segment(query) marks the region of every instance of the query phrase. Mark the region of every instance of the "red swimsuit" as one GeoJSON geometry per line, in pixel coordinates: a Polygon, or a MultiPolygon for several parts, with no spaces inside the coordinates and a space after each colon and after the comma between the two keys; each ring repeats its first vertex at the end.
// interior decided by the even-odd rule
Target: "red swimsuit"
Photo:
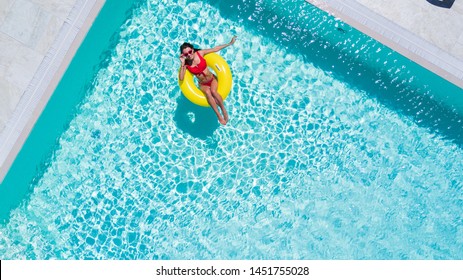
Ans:
{"type": "MultiPolygon", "coordinates": [[[[187,69],[193,74],[197,76],[202,75],[206,76],[205,75],[204,72],[207,68],[207,64],[205,60],[200,54],[201,53],[197,52],[200,62],[195,66],[186,65],[187,69]]],[[[200,82],[201,85],[208,86],[210,87],[214,78],[212,78],[208,81],[204,82],[200,82]]]]}

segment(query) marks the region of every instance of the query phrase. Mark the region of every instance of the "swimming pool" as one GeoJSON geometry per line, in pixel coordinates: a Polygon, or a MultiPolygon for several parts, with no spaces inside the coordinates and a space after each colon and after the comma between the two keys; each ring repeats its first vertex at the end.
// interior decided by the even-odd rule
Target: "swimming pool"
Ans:
{"type": "Polygon", "coordinates": [[[9,220],[0,226],[0,255],[4,259],[336,259],[459,259],[463,258],[462,181],[463,153],[461,143],[461,118],[457,108],[447,108],[438,88],[443,88],[459,95],[461,91],[303,1],[149,1],[134,6],[132,14],[118,31],[117,40],[107,53],[103,63],[95,70],[91,85],[77,90],[84,93],[67,126],[63,128],[51,155],[29,188],[28,198],[12,211],[9,220]],[[204,47],[228,41],[235,33],[240,37],[237,44],[220,52],[230,64],[234,77],[234,87],[226,103],[230,113],[230,124],[220,128],[211,109],[194,106],[181,95],[177,85],[178,47],[185,39],[204,47]]]}

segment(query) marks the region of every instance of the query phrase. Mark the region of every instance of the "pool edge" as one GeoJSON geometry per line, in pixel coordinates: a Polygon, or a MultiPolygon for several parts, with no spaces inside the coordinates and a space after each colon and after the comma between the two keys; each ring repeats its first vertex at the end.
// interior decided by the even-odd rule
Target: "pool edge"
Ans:
{"type": "Polygon", "coordinates": [[[344,21],[348,24],[394,50],[413,61],[448,81],[463,89],[463,61],[455,57],[443,50],[416,35],[410,31],[398,25],[386,18],[372,11],[365,6],[355,1],[349,0],[340,1],[336,0],[304,0],[315,6],[344,21]]]}
{"type": "Polygon", "coordinates": [[[68,67],[106,1],[107,0],[88,0],[79,5],[75,5],[62,27],[54,43],[50,48],[25,92],[13,114],[3,130],[0,134],[0,139],[3,140],[0,146],[0,185],[5,177],[39,117],[68,67]]]}

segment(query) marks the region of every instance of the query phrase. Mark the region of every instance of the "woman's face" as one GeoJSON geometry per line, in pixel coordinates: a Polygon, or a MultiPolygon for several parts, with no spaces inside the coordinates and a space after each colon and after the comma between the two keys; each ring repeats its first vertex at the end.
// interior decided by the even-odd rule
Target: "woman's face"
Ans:
{"type": "Polygon", "coordinates": [[[184,49],[183,48],[182,55],[185,59],[191,60],[193,59],[194,51],[194,50],[188,47],[184,49]]]}

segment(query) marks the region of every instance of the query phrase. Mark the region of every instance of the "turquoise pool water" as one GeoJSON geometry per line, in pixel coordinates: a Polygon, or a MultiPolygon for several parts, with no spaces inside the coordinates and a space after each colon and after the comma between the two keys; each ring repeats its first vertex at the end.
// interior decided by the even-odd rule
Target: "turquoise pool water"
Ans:
{"type": "Polygon", "coordinates": [[[27,197],[0,227],[0,256],[4,259],[396,259],[463,259],[463,173],[463,151],[461,145],[461,118],[458,105],[447,109],[447,100],[459,95],[461,90],[442,81],[384,47],[302,1],[149,1],[139,4],[119,30],[116,41],[95,73],[91,86],[75,89],[85,93],[46,161],[30,185],[27,197]],[[220,127],[213,112],[193,105],[182,96],[177,84],[178,46],[186,39],[203,48],[226,42],[235,34],[239,36],[237,43],[221,52],[234,73],[234,88],[226,102],[231,118],[227,127],[220,127]],[[448,95],[440,94],[439,88],[444,88],[448,95]],[[348,33],[344,42],[338,39],[348,33]]]}

